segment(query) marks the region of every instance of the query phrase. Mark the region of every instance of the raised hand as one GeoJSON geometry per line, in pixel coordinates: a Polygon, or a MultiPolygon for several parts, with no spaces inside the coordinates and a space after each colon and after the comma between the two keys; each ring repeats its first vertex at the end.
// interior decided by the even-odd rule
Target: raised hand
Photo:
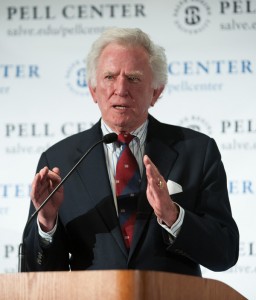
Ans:
{"type": "Polygon", "coordinates": [[[178,217],[179,211],[177,206],[172,200],[169,194],[166,182],[156,167],[146,154],[143,159],[146,170],[146,174],[148,183],[146,192],[147,194],[147,198],[154,211],[155,215],[163,222],[169,227],[171,227],[178,217]]]}
{"type": "MultiPolygon", "coordinates": [[[[53,190],[61,181],[60,170],[56,167],[51,170],[47,167],[42,168],[36,175],[32,183],[31,194],[31,199],[36,209],[40,206],[53,190]]],[[[45,206],[39,211],[38,215],[38,219],[42,230],[46,232],[50,231],[54,227],[56,220],[59,208],[64,198],[64,190],[62,185],[53,196],[49,200],[45,206]]]]}

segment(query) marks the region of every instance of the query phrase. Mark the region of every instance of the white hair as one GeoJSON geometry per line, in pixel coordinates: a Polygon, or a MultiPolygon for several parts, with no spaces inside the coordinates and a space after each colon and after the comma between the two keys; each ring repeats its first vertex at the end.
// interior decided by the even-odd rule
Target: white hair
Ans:
{"type": "Polygon", "coordinates": [[[149,62],[152,69],[153,75],[153,88],[157,88],[165,86],[167,82],[167,61],[164,48],[160,46],[155,44],[146,33],[141,30],[137,28],[115,28],[106,29],[102,34],[92,45],[91,49],[87,57],[86,64],[86,77],[87,83],[93,87],[96,87],[96,72],[99,58],[101,54],[105,47],[111,43],[115,43],[124,45],[141,46],[148,52],[149,56],[149,62]]]}

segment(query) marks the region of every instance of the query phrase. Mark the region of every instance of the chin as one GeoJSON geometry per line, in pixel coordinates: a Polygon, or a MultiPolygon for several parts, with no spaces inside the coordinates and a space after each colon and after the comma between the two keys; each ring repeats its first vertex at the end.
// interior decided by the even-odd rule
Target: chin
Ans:
{"type": "Polygon", "coordinates": [[[116,123],[111,126],[112,129],[118,133],[121,132],[130,132],[132,130],[131,126],[128,125],[130,124],[128,124],[124,122],[125,123],[121,122],[123,123],[116,123]]]}
{"type": "Polygon", "coordinates": [[[134,120],[134,118],[130,118],[129,116],[119,116],[121,115],[113,117],[108,123],[110,128],[111,127],[114,131],[127,131],[129,132],[139,127],[138,120],[139,119],[134,120]]]}

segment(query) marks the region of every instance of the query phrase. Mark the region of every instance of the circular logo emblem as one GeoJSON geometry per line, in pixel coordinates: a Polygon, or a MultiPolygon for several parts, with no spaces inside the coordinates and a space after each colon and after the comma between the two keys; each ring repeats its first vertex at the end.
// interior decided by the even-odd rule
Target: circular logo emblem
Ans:
{"type": "Polygon", "coordinates": [[[174,20],[177,27],[181,30],[190,34],[194,33],[198,33],[205,29],[209,25],[210,21],[209,19],[211,12],[209,5],[205,1],[201,0],[183,0],[179,2],[174,10],[174,20]]]}
{"type": "Polygon", "coordinates": [[[211,128],[209,124],[203,119],[197,116],[192,116],[189,118],[187,117],[180,121],[178,125],[189,128],[202,133],[209,135],[211,135],[211,128]]]}
{"type": "Polygon", "coordinates": [[[69,67],[66,74],[66,83],[69,89],[76,94],[84,96],[85,95],[89,95],[88,87],[86,81],[86,71],[84,63],[81,61],[77,61],[73,63],[69,67]]]}

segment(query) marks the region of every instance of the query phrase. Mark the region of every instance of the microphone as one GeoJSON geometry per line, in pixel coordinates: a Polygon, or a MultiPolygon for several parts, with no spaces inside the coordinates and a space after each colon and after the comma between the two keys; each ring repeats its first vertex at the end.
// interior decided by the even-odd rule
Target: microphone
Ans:
{"type": "Polygon", "coordinates": [[[22,236],[22,241],[20,245],[19,244],[18,263],[18,272],[25,272],[25,250],[24,239],[26,231],[28,227],[28,226],[41,209],[44,207],[49,200],[65,182],[80,164],[84,159],[98,144],[103,143],[108,144],[112,143],[116,141],[118,137],[116,133],[110,133],[105,135],[102,139],[97,142],[87,150],[87,151],[79,160],[54,189],[29,218],[25,225],[22,236]]]}

